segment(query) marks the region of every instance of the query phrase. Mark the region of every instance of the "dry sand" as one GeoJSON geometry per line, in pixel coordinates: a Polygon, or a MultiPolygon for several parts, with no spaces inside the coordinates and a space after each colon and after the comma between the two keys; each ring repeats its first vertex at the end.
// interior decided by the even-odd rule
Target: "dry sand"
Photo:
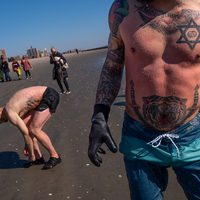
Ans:
{"type": "MultiPolygon", "coordinates": [[[[92,165],[87,156],[88,142],[88,138],[90,130],[90,122],[95,98],[95,94],[101,69],[106,55],[106,50],[97,50],[94,51],[76,54],[63,55],[67,58],[69,66],[69,83],[72,93],[69,95],[61,95],[61,100],[56,113],[50,119],[45,125],[43,129],[49,136],[55,148],[62,158],[62,163],[50,170],[45,171],[41,170],[42,165],[34,166],[28,169],[23,169],[23,164],[28,160],[22,153],[24,146],[23,138],[17,128],[8,123],[0,125],[0,130],[1,138],[0,145],[0,199],[3,200],[46,200],[53,199],[74,200],[78,199],[89,200],[130,200],[128,185],[123,162],[123,156],[118,152],[114,154],[108,151],[106,146],[102,145],[108,154],[103,155],[103,165],[99,168],[92,165]]],[[[18,82],[16,73],[10,72],[13,81],[9,82],[0,83],[0,105],[3,106],[15,92],[23,88],[38,85],[44,85],[52,87],[59,91],[57,83],[51,79],[53,65],[49,65],[49,58],[42,58],[30,60],[34,69],[31,71],[33,80],[25,80],[24,72],[22,72],[22,80],[18,82]]],[[[116,143],[119,144],[120,140],[125,102],[125,77],[124,75],[120,91],[111,111],[111,116],[109,120],[109,125],[116,143]]],[[[169,168],[169,182],[167,190],[164,194],[164,200],[175,200],[179,199],[184,200],[186,199],[182,190],[177,182],[173,171],[169,168]]],[[[45,149],[40,147],[46,161],[50,158],[45,149]]]]}

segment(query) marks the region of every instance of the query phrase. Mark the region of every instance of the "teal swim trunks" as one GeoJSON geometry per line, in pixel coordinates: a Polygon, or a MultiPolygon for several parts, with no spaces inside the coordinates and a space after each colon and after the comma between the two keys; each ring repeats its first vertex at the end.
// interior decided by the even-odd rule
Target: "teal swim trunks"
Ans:
{"type": "Polygon", "coordinates": [[[195,118],[190,121],[186,124],[172,131],[166,132],[157,131],[143,125],[132,118],[125,112],[122,133],[122,137],[119,150],[124,156],[126,159],[133,160],[138,159],[153,163],[157,163],[161,166],[167,166],[165,165],[174,166],[178,166],[183,164],[200,160],[200,113],[197,114],[195,118]]]}

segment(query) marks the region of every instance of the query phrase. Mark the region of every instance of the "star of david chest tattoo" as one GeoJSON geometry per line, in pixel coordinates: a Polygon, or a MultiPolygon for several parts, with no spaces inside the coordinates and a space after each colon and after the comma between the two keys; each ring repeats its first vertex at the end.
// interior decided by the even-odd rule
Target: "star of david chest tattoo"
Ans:
{"type": "Polygon", "coordinates": [[[181,35],[177,42],[178,43],[185,43],[189,46],[191,50],[193,50],[197,44],[198,43],[200,43],[200,25],[197,25],[195,21],[191,18],[189,23],[187,25],[183,25],[177,26],[179,30],[181,33],[181,35]]]}
{"type": "Polygon", "coordinates": [[[200,43],[200,26],[197,22],[200,18],[200,12],[189,9],[182,9],[180,12],[176,13],[164,13],[163,11],[155,9],[151,7],[147,6],[143,6],[141,7],[135,6],[140,16],[144,23],[140,25],[143,29],[147,27],[150,27],[160,33],[164,35],[171,35],[179,31],[182,34],[179,38],[176,43],[179,44],[185,44],[189,46],[189,48],[193,51],[197,44],[200,43]]]}

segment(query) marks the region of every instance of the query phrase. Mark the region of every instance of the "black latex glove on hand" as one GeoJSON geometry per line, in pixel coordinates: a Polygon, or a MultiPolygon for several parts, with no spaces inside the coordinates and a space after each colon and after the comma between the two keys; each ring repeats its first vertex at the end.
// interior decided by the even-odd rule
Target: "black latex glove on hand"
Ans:
{"type": "Polygon", "coordinates": [[[97,113],[99,114],[96,114],[93,120],[93,124],[92,125],[90,134],[89,139],[89,144],[88,155],[92,163],[97,166],[100,167],[100,163],[102,163],[102,159],[99,155],[98,153],[100,153],[105,154],[106,152],[101,148],[99,147],[104,143],[106,143],[111,152],[116,153],[117,151],[117,147],[112,137],[108,126],[102,113],[97,113]]]}

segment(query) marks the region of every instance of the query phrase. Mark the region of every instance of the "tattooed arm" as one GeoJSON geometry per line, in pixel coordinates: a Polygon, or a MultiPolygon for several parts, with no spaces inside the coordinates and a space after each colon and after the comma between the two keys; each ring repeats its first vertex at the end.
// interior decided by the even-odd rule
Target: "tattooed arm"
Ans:
{"type": "Polygon", "coordinates": [[[99,81],[97,92],[96,100],[96,104],[102,104],[106,105],[110,107],[114,101],[117,95],[121,85],[124,63],[124,45],[120,35],[119,28],[120,24],[123,20],[123,16],[118,13],[119,11],[117,12],[120,8],[117,7],[117,1],[115,1],[110,11],[109,18],[110,33],[109,40],[107,57],[104,64],[99,81]]]}
{"type": "MultiPolygon", "coordinates": [[[[123,72],[124,61],[124,57],[122,52],[123,46],[121,46],[123,45],[119,46],[114,50],[108,49],[108,52],[106,60],[102,69],[101,75],[99,81],[97,92],[96,100],[96,104],[104,104],[110,107],[114,101],[117,95],[121,85],[122,76],[123,72]]],[[[112,41],[113,41],[112,37],[110,37],[109,42],[110,44],[112,39],[112,41]]]]}
{"type": "Polygon", "coordinates": [[[128,5],[126,0],[119,0],[121,1],[116,0],[113,4],[110,11],[109,18],[109,22],[111,33],[110,33],[108,49],[107,57],[102,70],[97,91],[96,101],[96,105],[94,107],[94,111],[92,119],[92,125],[90,134],[89,139],[89,144],[88,155],[90,159],[93,164],[99,167],[102,162],[102,158],[100,157],[98,153],[102,153],[106,154],[104,150],[100,148],[103,143],[107,143],[106,144],[112,153],[117,152],[117,147],[113,139],[108,126],[107,123],[110,107],[114,101],[117,95],[120,88],[123,71],[124,63],[124,45],[119,32],[119,27],[124,17],[128,15],[128,5]]]}

